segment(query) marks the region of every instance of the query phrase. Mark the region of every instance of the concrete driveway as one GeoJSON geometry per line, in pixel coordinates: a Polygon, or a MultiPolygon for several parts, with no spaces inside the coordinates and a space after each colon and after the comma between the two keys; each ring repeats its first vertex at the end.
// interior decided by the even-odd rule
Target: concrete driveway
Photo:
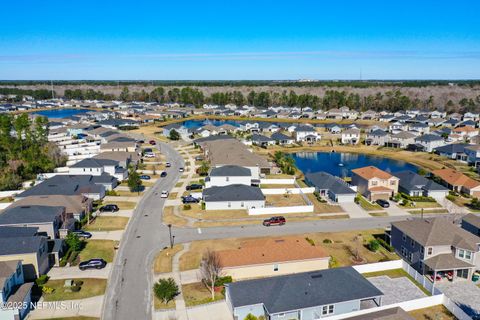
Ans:
{"type": "Polygon", "coordinates": [[[104,297],[103,295],[84,299],[72,300],[64,300],[62,306],[58,306],[46,303],[42,304],[40,303],[37,309],[31,311],[28,318],[31,319],[52,319],[59,318],[82,317],[80,316],[99,318],[101,314],[104,297]]]}
{"type": "Polygon", "coordinates": [[[187,308],[188,319],[203,320],[229,320],[233,319],[232,315],[229,309],[225,300],[222,301],[208,304],[187,308]]]}
{"type": "Polygon", "coordinates": [[[124,233],[124,230],[115,230],[113,231],[91,231],[92,237],[91,239],[96,240],[107,240],[120,241],[124,233]]]}
{"type": "Polygon", "coordinates": [[[371,217],[362,207],[357,204],[353,202],[351,203],[343,203],[340,205],[344,210],[350,217],[351,218],[369,218],[371,217]]]}
{"type": "Polygon", "coordinates": [[[395,202],[389,201],[390,205],[390,207],[388,208],[384,208],[384,209],[388,214],[390,216],[409,216],[410,214],[405,210],[397,206],[395,202]]]}
{"type": "Polygon", "coordinates": [[[469,281],[461,281],[463,282],[449,283],[441,283],[437,284],[437,288],[439,288],[445,295],[451,299],[466,313],[474,319],[480,319],[480,288],[473,283],[469,281]]]}
{"type": "Polygon", "coordinates": [[[89,278],[108,279],[112,265],[111,263],[108,263],[105,268],[101,269],[91,269],[83,271],[79,270],[78,266],[68,267],[54,267],[48,272],[48,276],[53,280],[58,279],[64,279],[85,278],[89,278]]]}

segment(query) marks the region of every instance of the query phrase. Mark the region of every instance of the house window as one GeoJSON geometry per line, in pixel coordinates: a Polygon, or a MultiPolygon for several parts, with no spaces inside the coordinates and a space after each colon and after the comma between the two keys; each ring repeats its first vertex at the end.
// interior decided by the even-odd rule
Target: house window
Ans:
{"type": "Polygon", "coordinates": [[[243,209],[244,205],[244,202],[241,202],[241,206],[243,209]]]}
{"type": "Polygon", "coordinates": [[[465,256],[465,251],[461,249],[460,249],[458,253],[458,257],[460,258],[464,258],[465,256]]]}
{"type": "Polygon", "coordinates": [[[279,269],[278,264],[275,264],[273,270],[274,271],[278,271],[279,269]]]}
{"type": "Polygon", "coordinates": [[[423,258],[424,252],[424,247],[421,247],[420,250],[420,252],[423,258]]]}
{"type": "Polygon", "coordinates": [[[229,177],[227,177],[225,178],[227,182],[229,181],[229,177]]]}
{"type": "Polygon", "coordinates": [[[401,248],[401,252],[402,256],[406,257],[407,256],[407,252],[406,248],[402,246],[401,248]]]}
{"type": "Polygon", "coordinates": [[[322,307],[322,315],[329,315],[334,313],[334,305],[327,305],[322,307]]]}
{"type": "Polygon", "coordinates": [[[412,238],[410,241],[411,248],[412,247],[416,246],[415,245],[415,242],[412,238]]]}
{"type": "Polygon", "coordinates": [[[17,267],[16,273],[17,277],[20,277],[21,273],[21,267],[19,267],[18,269],[17,267]]]}
{"type": "Polygon", "coordinates": [[[372,181],[372,185],[375,186],[379,183],[376,181],[372,181]]]}
{"type": "Polygon", "coordinates": [[[285,317],[285,313],[279,313],[278,316],[278,318],[282,318],[285,317]]]}
{"type": "Polygon", "coordinates": [[[427,255],[431,255],[433,252],[433,248],[429,247],[427,250],[427,255]]]}
{"type": "Polygon", "coordinates": [[[230,209],[231,205],[231,202],[228,202],[228,206],[230,209]]]}
{"type": "Polygon", "coordinates": [[[390,185],[396,185],[396,181],[395,180],[391,180],[393,181],[390,181],[390,185]]]}
{"type": "Polygon", "coordinates": [[[410,262],[413,261],[413,253],[409,253],[408,258],[408,259],[410,262]]]}
{"type": "Polygon", "coordinates": [[[403,242],[406,242],[406,235],[404,234],[402,234],[402,238],[403,242]]]}
{"type": "Polygon", "coordinates": [[[465,259],[470,260],[471,260],[472,256],[472,252],[470,251],[465,251],[465,259]]]}

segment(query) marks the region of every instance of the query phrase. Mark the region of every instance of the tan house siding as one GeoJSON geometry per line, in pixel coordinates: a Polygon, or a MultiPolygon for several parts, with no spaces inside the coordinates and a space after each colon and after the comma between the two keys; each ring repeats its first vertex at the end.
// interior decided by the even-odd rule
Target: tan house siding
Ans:
{"type": "Polygon", "coordinates": [[[0,261],[21,260],[23,265],[24,275],[26,280],[32,280],[47,272],[49,267],[48,256],[48,251],[45,242],[45,251],[41,255],[38,253],[30,253],[14,255],[6,255],[0,256],[0,261]]]}

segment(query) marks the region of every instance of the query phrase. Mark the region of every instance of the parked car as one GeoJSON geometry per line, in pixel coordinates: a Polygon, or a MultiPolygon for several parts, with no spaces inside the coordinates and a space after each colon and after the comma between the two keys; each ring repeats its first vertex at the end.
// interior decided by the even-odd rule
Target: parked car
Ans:
{"type": "Polygon", "coordinates": [[[184,172],[184,168],[182,167],[180,167],[179,170],[179,172],[184,172]]]}
{"type": "Polygon", "coordinates": [[[390,205],[388,201],[382,199],[378,199],[377,201],[376,199],[376,203],[382,207],[383,208],[389,208],[390,205]]]}
{"type": "Polygon", "coordinates": [[[263,221],[263,225],[266,226],[279,225],[283,225],[286,223],[286,219],[282,216],[277,216],[266,219],[263,221]]]}
{"type": "Polygon", "coordinates": [[[200,200],[190,195],[182,197],[182,203],[186,204],[189,203],[199,203],[200,201],[200,200]]]}
{"type": "Polygon", "coordinates": [[[140,175],[140,179],[145,180],[149,180],[152,178],[148,175],[140,175]]]}
{"type": "Polygon", "coordinates": [[[203,185],[199,184],[192,184],[188,186],[187,185],[186,190],[198,190],[203,188],[203,185]]]}
{"type": "Polygon", "coordinates": [[[151,148],[147,148],[143,149],[144,154],[145,153],[149,153],[147,152],[153,153],[153,149],[151,148]]]}
{"type": "Polygon", "coordinates": [[[204,157],[199,155],[200,156],[196,156],[195,159],[197,161],[203,161],[204,159],[204,157]]]}
{"type": "Polygon", "coordinates": [[[140,144],[143,144],[144,142],[144,140],[137,140],[136,142],[140,144]]]}
{"type": "Polygon", "coordinates": [[[119,207],[115,204],[108,204],[103,206],[99,209],[100,211],[101,212],[114,212],[119,211],[119,207]]]}
{"type": "Polygon", "coordinates": [[[169,192],[167,191],[163,191],[162,190],[161,195],[160,197],[163,198],[168,198],[169,194],[169,192]]]}
{"type": "Polygon", "coordinates": [[[164,172],[161,172],[160,177],[166,177],[167,176],[167,172],[166,171],[162,171],[164,172]]]}
{"type": "Polygon", "coordinates": [[[92,269],[103,269],[107,264],[107,262],[103,259],[99,258],[96,258],[81,262],[79,265],[79,269],[83,271],[83,270],[92,269]]]}
{"type": "Polygon", "coordinates": [[[171,167],[171,163],[170,162],[166,162],[165,166],[166,164],[166,167],[171,167]]]}
{"type": "Polygon", "coordinates": [[[144,157],[149,158],[154,158],[155,156],[156,155],[152,152],[145,152],[144,155],[144,157]]]}
{"type": "Polygon", "coordinates": [[[151,145],[156,145],[156,144],[155,140],[150,140],[149,143],[151,145]]]}
{"type": "Polygon", "coordinates": [[[78,238],[85,239],[90,239],[92,236],[93,235],[89,232],[88,232],[81,230],[77,230],[75,231],[71,231],[71,233],[76,234],[78,238]]]}

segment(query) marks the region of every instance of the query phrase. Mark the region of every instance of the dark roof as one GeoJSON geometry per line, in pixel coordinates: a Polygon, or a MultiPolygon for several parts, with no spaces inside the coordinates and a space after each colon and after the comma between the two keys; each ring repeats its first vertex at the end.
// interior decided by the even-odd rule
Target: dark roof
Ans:
{"type": "Polygon", "coordinates": [[[208,202],[231,201],[241,201],[262,200],[266,199],[265,198],[259,187],[254,187],[241,184],[234,184],[226,186],[219,187],[217,186],[209,188],[203,190],[203,197],[204,201],[208,202]]]}
{"type": "Polygon", "coordinates": [[[314,173],[307,173],[305,176],[306,180],[311,184],[313,184],[316,188],[320,189],[329,190],[335,194],[339,195],[340,194],[356,194],[356,192],[347,186],[347,184],[341,180],[341,179],[330,174],[325,172],[318,172],[314,173]]]}
{"type": "Polygon", "coordinates": [[[276,141],[293,140],[293,138],[284,134],[280,132],[276,132],[271,135],[271,138],[276,141]]]}
{"type": "Polygon", "coordinates": [[[454,153],[464,153],[464,150],[466,146],[469,146],[469,144],[461,143],[455,143],[453,144],[449,144],[444,146],[438,147],[435,148],[436,152],[443,153],[451,154],[454,153]]]}
{"type": "Polygon", "coordinates": [[[470,268],[474,267],[474,265],[456,258],[453,253],[446,253],[444,254],[439,254],[425,260],[424,259],[424,264],[433,270],[447,270],[463,268],[470,268]]]}
{"type": "Polygon", "coordinates": [[[314,127],[303,125],[301,125],[295,128],[295,132],[315,132],[315,128],[314,127]]]}
{"type": "Polygon", "coordinates": [[[438,135],[434,134],[425,134],[419,137],[415,138],[415,141],[428,142],[437,141],[442,140],[443,142],[444,138],[438,135]]]}
{"type": "Polygon", "coordinates": [[[377,129],[367,134],[370,136],[387,136],[388,134],[387,132],[381,129],[377,129]]]}
{"type": "Polygon", "coordinates": [[[0,255],[8,255],[30,253],[37,252],[40,247],[46,242],[46,238],[42,236],[28,236],[26,237],[18,237],[13,240],[9,238],[0,238],[0,255]]]}
{"type": "Polygon", "coordinates": [[[462,223],[465,222],[466,222],[471,225],[475,227],[480,229],[480,216],[479,216],[472,214],[468,214],[462,218],[462,223]]]}
{"type": "Polygon", "coordinates": [[[179,129],[185,126],[183,124],[179,122],[180,123],[174,123],[164,126],[163,129],[171,130],[172,129],[179,129]]]}
{"type": "Polygon", "coordinates": [[[270,314],[330,304],[375,297],[383,295],[383,293],[353,268],[351,267],[338,268],[280,276],[251,280],[235,282],[228,285],[231,301],[234,307],[246,306],[263,303],[266,309],[270,314]]]}
{"type": "Polygon", "coordinates": [[[108,180],[114,181],[114,178],[107,174],[102,174],[102,176],[82,175],[56,175],[25,191],[18,195],[18,197],[36,196],[43,195],[79,195],[83,193],[88,193],[97,192],[101,190],[94,184],[99,183],[103,183],[108,180]]]}
{"type": "Polygon", "coordinates": [[[274,140],[270,138],[263,135],[255,134],[253,134],[251,138],[252,141],[255,142],[270,142],[274,140]]]}
{"type": "Polygon", "coordinates": [[[0,229],[0,238],[13,238],[29,236],[33,236],[38,232],[38,228],[34,227],[25,227],[5,226],[1,226],[0,229]]]}
{"type": "Polygon", "coordinates": [[[399,186],[404,189],[411,191],[416,190],[420,190],[420,189],[428,191],[447,191],[449,189],[437,183],[432,180],[428,179],[409,170],[397,172],[393,174],[400,179],[399,186]]]}
{"type": "Polygon", "coordinates": [[[233,165],[226,165],[216,168],[212,169],[209,175],[213,177],[214,176],[222,176],[220,177],[229,176],[251,176],[251,170],[247,168],[239,166],[233,165]]]}
{"type": "Polygon", "coordinates": [[[55,219],[63,213],[66,207],[50,206],[45,206],[33,205],[31,206],[19,206],[4,210],[0,215],[0,225],[18,224],[25,223],[46,223],[55,221],[55,219]]]}
{"type": "Polygon", "coordinates": [[[105,166],[113,166],[118,165],[118,161],[106,159],[100,159],[88,158],[80,161],[70,166],[72,168],[102,168],[105,166]]]}
{"type": "Polygon", "coordinates": [[[211,135],[211,136],[194,140],[195,145],[196,144],[200,144],[205,142],[221,140],[234,139],[236,139],[235,138],[229,135],[211,135]]]}

